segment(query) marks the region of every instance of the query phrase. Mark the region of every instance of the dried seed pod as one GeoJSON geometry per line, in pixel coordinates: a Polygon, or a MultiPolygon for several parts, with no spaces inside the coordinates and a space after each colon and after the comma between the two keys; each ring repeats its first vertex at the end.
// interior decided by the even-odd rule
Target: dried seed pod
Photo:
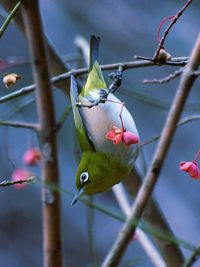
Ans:
{"type": "Polygon", "coordinates": [[[166,63],[165,62],[170,60],[171,58],[171,54],[170,54],[163,48],[161,48],[158,55],[157,60],[158,58],[158,62],[162,63],[166,63]]]}
{"type": "Polygon", "coordinates": [[[16,83],[17,80],[21,79],[21,75],[20,77],[19,75],[15,73],[11,73],[9,74],[5,74],[5,76],[3,78],[3,82],[6,88],[8,88],[12,86],[16,83]]]}

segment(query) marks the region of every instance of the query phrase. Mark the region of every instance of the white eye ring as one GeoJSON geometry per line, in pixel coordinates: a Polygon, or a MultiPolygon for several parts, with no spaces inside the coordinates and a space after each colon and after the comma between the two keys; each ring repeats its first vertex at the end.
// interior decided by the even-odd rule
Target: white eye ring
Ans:
{"type": "Polygon", "coordinates": [[[81,183],[86,183],[88,181],[89,177],[89,176],[88,172],[83,172],[82,174],[81,172],[80,179],[81,183]]]}

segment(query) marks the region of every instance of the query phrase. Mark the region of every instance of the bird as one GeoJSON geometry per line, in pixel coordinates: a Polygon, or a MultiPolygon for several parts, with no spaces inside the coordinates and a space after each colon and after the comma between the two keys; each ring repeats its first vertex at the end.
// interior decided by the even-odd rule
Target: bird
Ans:
{"type": "Polygon", "coordinates": [[[76,172],[76,184],[77,192],[74,196],[71,205],[74,205],[82,195],[92,195],[106,191],[116,184],[122,181],[130,172],[138,154],[139,148],[139,135],[133,117],[127,109],[124,103],[119,100],[109,89],[106,84],[99,64],[99,50],[100,38],[96,36],[92,35],[90,39],[90,53],[88,77],[85,84],[79,93],[78,85],[75,77],[71,74],[70,96],[77,135],[82,152],[82,156],[76,172]]]}

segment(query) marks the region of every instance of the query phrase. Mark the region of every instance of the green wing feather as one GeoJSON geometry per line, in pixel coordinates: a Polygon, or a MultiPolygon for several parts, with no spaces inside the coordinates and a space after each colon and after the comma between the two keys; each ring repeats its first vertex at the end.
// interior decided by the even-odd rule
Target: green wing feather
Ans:
{"type": "Polygon", "coordinates": [[[73,115],[77,133],[78,139],[82,150],[85,151],[94,151],[94,147],[89,135],[85,126],[83,115],[82,116],[81,108],[77,107],[76,104],[78,101],[78,90],[77,83],[73,75],[71,75],[71,76],[70,97],[72,105],[73,115]]]}
{"type": "MultiPolygon", "coordinates": [[[[100,38],[93,35],[92,34],[90,41],[90,55],[89,72],[87,80],[85,85],[81,91],[81,96],[85,97],[89,94],[91,90],[95,89],[99,90],[100,89],[107,89],[107,87],[99,65],[97,59],[98,61],[99,53],[99,46],[100,38]]],[[[74,119],[77,131],[77,133],[81,148],[84,151],[95,151],[94,146],[87,130],[86,124],[85,124],[83,115],[80,108],[76,106],[76,103],[79,102],[78,91],[77,83],[74,76],[72,74],[71,79],[70,95],[72,106],[74,119]]]]}

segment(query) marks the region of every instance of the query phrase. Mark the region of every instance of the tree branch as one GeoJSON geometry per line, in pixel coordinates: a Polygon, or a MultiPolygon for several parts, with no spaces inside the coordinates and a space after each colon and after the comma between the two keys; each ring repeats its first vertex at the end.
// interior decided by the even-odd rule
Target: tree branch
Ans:
{"type": "MultiPolygon", "coordinates": [[[[173,233],[161,209],[160,208],[158,203],[151,197],[148,202],[148,204],[144,213],[144,218],[147,224],[154,227],[159,232],[165,233],[165,236],[170,236],[172,240],[176,240],[176,238],[173,233]]],[[[166,239],[162,239],[155,235],[153,235],[153,237],[161,254],[167,265],[167,266],[174,267],[180,266],[184,262],[184,258],[180,249],[178,245],[173,242],[167,241],[166,239]]],[[[129,175],[123,182],[129,194],[135,198],[142,184],[142,180],[141,176],[138,171],[134,166],[132,170],[129,175]]]]}
{"type": "MultiPolygon", "coordinates": [[[[195,121],[196,120],[200,120],[200,115],[198,114],[192,114],[194,115],[190,115],[184,118],[178,123],[177,124],[176,126],[177,128],[188,123],[189,122],[195,121]]],[[[156,135],[142,142],[141,141],[141,146],[143,146],[147,145],[156,141],[160,138],[161,134],[157,134],[159,135],[156,135]]]]}
{"type": "Polygon", "coordinates": [[[171,22],[165,31],[159,43],[154,56],[153,59],[155,61],[157,61],[158,56],[161,49],[162,48],[163,48],[165,40],[169,32],[172,27],[183,13],[192,2],[192,0],[188,0],[186,4],[175,14],[177,15],[174,15],[172,20],[171,22]]]}
{"type": "Polygon", "coordinates": [[[16,121],[0,121],[0,125],[4,126],[8,126],[18,128],[23,128],[30,129],[36,131],[38,131],[38,127],[39,128],[37,124],[24,122],[16,121]]]}
{"type": "MultiPolygon", "coordinates": [[[[59,175],[57,157],[56,137],[55,128],[56,127],[54,111],[54,105],[52,95],[47,62],[47,57],[45,52],[46,48],[45,46],[41,20],[39,12],[38,0],[33,1],[31,0],[22,0],[23,15],[25,26],[25,28],[30,50],[32,65],[34,79],[37,87],[36,94],[38,117],[39,117],[40,129],[39,133],[41,146],[42,156],[41,164],[42,168],[42,180],[43,184],[54,183],[59,185],[59,175]]],[[[58,192],[52,191],[43,186],[42,187],[43,211],[43,231],[44,267],[62,267],[61,250],[60,216],[60,196],[58,192]]]]}
{"type": "MultiPolygon", "coordinates": [[[[159,267],[166,267],[166,265],[165,263],[159,254],[156,248],[145,232],[139,228],[137,228],[135,235],[135,237],[139,242],[143,248],[149,258],[154,265],[154,266],[159,267]]],[[[126,196],[125,191],[123,188],[122,184],[121,183],[116,185],[112,188],[112,190],[119,205],[121,209],[126,216],[127,217],[130,215],[131,207],[126,196]]]]}
{"type": "Polygon", "coordinates": [[[174,73],[170,74],[166,77],[161,79],[154,79],[148,80],[150,79],[144,79],[143,82],[145,84],[160,84],[167,83],[172,80],[178,77],[183,73],[184,68],[185,67],[181,68],[180,69],[175,71],[174,73]]]}
{"type": "Polygon", "coordinates": [[[122,257],[129,242],[130,238],[134,233],[138,223],[147,205],[149,199],[156,184],[157,180],[165,159],[176,129],[176,125],[178,121],[180,116],[189,93],[196,78],[192,73],[198,68],[200,61],[200,35],[199,35],[191,54],[189,61],[185,69],[183,74],[176,94],[163,129],[162,134],[155,152],[153,158],[152,162],[148,170],[143,183],[139,191],[135,201],[132,207],[131,214],[122,228],[112,248],[104,261],[102,266],[107,267],[113,267],[118,265],[122,257]]]}
{"type": "MultiPolygon", "coordinates": [[[[161,65],[147,60],[142,60],[140,61],[134,61],[117,63],[109,64],[100,66],[102,70],[113,70],[118,69],[120,65],[124,68],[122,69],[125,70],[144,67],[156,66],[160,66],[161,65]]],[[[88,73],[88,68],[80,68],[82,69],[72,70],[67,72],[51,78],[51,82],[56,86],[62,82],[70,79],[71,75],[76,76],[82,75],[88,73]]],[[[36,87],[34,83],[31,85],[27,86],[20,89],[12,93],[6,95],[2,97],[0,97],[0,103],[6,102],[10,100],[14,99],[23,95],[26,95],[34,91],[36,87]]],[[[182,60],[182,58],[181,57],[179,62],[178,58],[173,58],[170,62],[162,64],[164,65],[179,66],[185,66],[187,62],[186,60],[182,60]]]]}
{"type": "Polygon", "coordinates": [[[32,178],[32,176],[26,179],[22,179],[15,181],[3,180],[5,181],[0,182],[0,187],[4,187],[11,186],[16,184],[31,183],[38,181],[37,180],[37,178],[33,176],[32,178]]]}

